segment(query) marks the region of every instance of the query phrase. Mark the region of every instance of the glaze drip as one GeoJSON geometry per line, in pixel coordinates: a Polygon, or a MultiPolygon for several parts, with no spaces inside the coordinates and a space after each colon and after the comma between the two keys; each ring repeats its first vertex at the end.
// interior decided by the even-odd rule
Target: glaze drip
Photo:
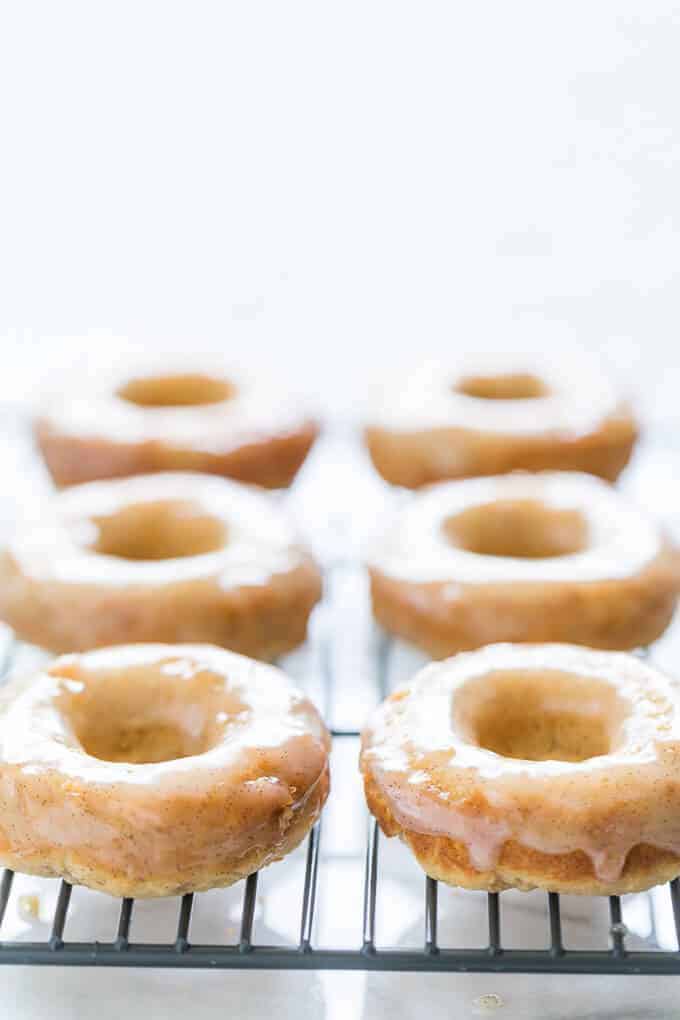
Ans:
{"type": "Polygon", "coordinates": [[[545,854],[586,853],[596,878],[609,883],[621,877],[629,851],[642,843],[680,856],[680,713],[677,693],[668,679],[632,656],[557,645],[529,646],[496,645],[429,666],[378,710],[363,738],[362,766],[378,785],[398,823],[411,831],[448,837],[466,845],[472,866],[484,872],[497,866],[505,844],[510,840],[545,854]],[[490,714],[495,700],[495,709],[506,717],[506,730],[498,725],[495,740],[503,733],[505,755],[489,748],[490,714]],[[579,716],[550,731],[544,712],[563,721],[568,710],[579,716]],[[533,750],[537,758],[510,756],[514,734],[516,752],[533,750]],[[543,757],[552,740],[554,757],[543,757]],[[517,685],[515,708],[512,701],[512,685],[517,685]],[[521,701],[528,707],[524,716],[518,711],[521,701]],[[486,735],[487,746],[480,746],[480,735],[486,735]]]}

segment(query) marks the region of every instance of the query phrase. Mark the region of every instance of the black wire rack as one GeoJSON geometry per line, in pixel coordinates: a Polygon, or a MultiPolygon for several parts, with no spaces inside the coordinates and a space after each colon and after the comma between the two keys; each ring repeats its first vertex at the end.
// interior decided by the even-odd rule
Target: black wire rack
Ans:
{"type": "MultiPolygon", "coordinates": [[[[135,901],[122,899],[116,928],[108,941],[70,941],[63,936],[73,887],[61,880],[48,939],[37,942],[2,940],[2,925],[13,886],[14,872],[5,870],[0,881],[0,964],[126,967],[238,969],[398,971],[407,972],[473,972],[680,975],[680,880],[671,881],[668,889],[678,948],[675,952],[658,949],[630,950],[626,947],[627,928],[623,922],[620,897],[609,897],[610,949],[564,948],[559,894],[547,893],[545,918],[548,947],[544,949],[505,948],[502,937],[502,894],[490,893],[487,897],[487,940],[477,948],[462,948],[441,944],[438,929],[438,882],[424,877],[424,930],[421,948],[383,948],[378,939],[376,908],[380,884],[380,835],[376,821],[369,820],[363,875],[363,917],[361,942],[351,949],[317,944],[313,936],[318,882],[323,863],[320,822],[312,829],[307,839],[297,944],[282,946],[259,944],[252,939],[258,888],[258,874],[251,875],[244,883],[237,939],[233,944],[207,944],[191,941],[191,919],[196,896],[188,893],[179,900],[177,926],[163,943],[134,942],[129,936],[135,901]]],[[[377,658],[379,694],[386,692],[390,642],[382,638],[377,658]]],[[[325,676],[326,708],[330,708],[333,678],[330,655],[322,655],[325,676]]],[[[359,737],[359,730],[349,728],[332,728],[336,741],[359,737]]]]}

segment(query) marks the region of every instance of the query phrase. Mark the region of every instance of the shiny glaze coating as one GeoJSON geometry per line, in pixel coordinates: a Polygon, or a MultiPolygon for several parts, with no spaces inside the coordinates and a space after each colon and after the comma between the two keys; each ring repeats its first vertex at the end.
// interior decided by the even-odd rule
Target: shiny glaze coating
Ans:
{"type": "Polygon", "coordinates": [[[609,485],[587,474],[545,472],[537,475],[519,474],[442,483],[419,492],[400,510],[371,548],[369,564],[374,613],[385,627],[420,646],[436,659],[496,641],[563,641],[605,648],[632,648],[654,641],[670,622],[680,589],[680,561],[656,524],[628,503],[609,485]],[[461,544],[461,520],[478,540],[503,542],[502,555],[479,553],[461,544]],[[537,543],[544,529],[547,548],[521,549],[530,538],[537,543]],[[489,538],[488,521],[499,516],[489,538]],[[470,514],[475,514],[475,530],[469,527],[470,514]],[[511,556],[514,540],[521,554],[511,556]]]}
{"type": "Polygon", "coordinates": [[[93,480],[170,470],[197,471],[220,475],[269,488],[289,486],[317,436],[319,426],[295,395],[282,392],[277,381],[210,359],[165,357],[142,357],[70,380],[44,399],[35,421],[35,439],[55,483],[60,487],[93,480]]]}
{"type": "Polygon", "coordinates": [[[528,355],[462,355],[453,366],[428,361],[407,376],[374,387],[364,436],[375,467],[388,482],[412,488],[447,479],[500,474],[515,470],[578,470],[614,480],[628,463],[638,431],[629,405],[621,399],[608,378],[587,359],[555,360],[539,353],[528,355]],[[513,387],[521,396],[513,398],[513,387]]]}
{"type": "Polygon", "coordinates": [[[641,889],[680,875],[680,696],[674,683],[633,656],[560,645],[494,645],[429,666],[382,703],[363,734],[361,763],[369,805],[387,835],[400,835],[411,846],[427,874],[455,885],[494,890],[510,886],[580,893],[621,893],[641,889]],[[502,754],[481,744],[501,743],[507,750],[502,754]],[[532,758],[520,757],[531,747],[532,758]]]}
{"type": "Polygon", "coordinates": [[[328,792],[328,734],[315,708],[290,683],[280,670],[211,646],[136,645],[61,657],[34,678],[13,682],[2,691],[0,703],[0,862],[15,870],[67,879],[118,896],[162,896],[226,885],[285,855],[299,842],[317,818],[328,792]]]}
{"type": "Polygon", "coordinates": [[[24,639],[59,653],[109,645],[148,641],[207,641],[260,658],[272,658],[304,642],[308,618],[322,591],[319,571],[310,556],[298,543],[292,528],[266,495],[229,480],[188,473],[170,473],[91,483],[62,491],[33,521],[24,521],[0,558],[0,616],[24,639]]]}

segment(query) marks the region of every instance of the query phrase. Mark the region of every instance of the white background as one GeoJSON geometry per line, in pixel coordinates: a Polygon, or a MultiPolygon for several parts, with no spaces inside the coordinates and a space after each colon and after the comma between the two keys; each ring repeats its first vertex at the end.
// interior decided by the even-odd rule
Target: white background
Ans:
{"type": "MultiPolygon", "coordinates": [[[[583,346],[604,353],[649,420],[679,426],[680,198],[680,12],[676,3],[581,2],[322,2],[36,2],[15,0],[0,7],[0,400],[20,398],[57,362],[123,339],[196,349],[220,346],[231,355],[264,359],[302,383],[328,410],[353,411],[367,376],[396,361],[473,347],[583,346]]],[[[397,977],[314,979],[290,976],[77,974],[3,971],[3,1015],[37,1018],[214,1016],[343,1015],[377,1017],[428,1010],[433,1017],[479,1015],[473,997],[498,987],[493,979],[397,977]]],[[[597,1016],[672,1017],[677,986],[667,980],[623,979],[606,988],[589,978],[560,983],[518,978],[504,984],[501,1017],[554,1017],[597,1016]]]]}
{"type": "Polygon", "coordinates": [[[0,329],[12,368],[14,347],[45,349],[44,338],[106,334],[198,347],[217,344],[275,361],[323,392],[326,403],[348,405],[367,368],[427,351],[473,346],[581,344],[607,353],[623,380],[642,387],[648,408],[673,412],[678,381],[680,115],[678,111],[679,5],[663,2],[484,3],[418,2],[199,2],[4,3],[0,17],[0,329]]]}

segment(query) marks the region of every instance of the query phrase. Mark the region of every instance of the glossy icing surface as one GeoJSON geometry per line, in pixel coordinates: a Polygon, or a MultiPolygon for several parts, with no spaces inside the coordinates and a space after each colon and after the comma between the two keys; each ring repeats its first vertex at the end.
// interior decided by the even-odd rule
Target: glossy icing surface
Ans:
{"type": "MultiPolygon", "coordinates": [[[[283,759],[293,755],[292,771],[305,774],[306,766],[295,738],[308,736],[325,745],[325,729],[315,708],[290,684],[281,670],[212,646],[129,645],[61,657],[18,692],[8,689],[3,699],[0,727],[0,763],[32,770],[53,769],[88,782],[151,786],[164,782],[197,784],[214,781],[215,767],[232,776],[250,771],[265,750],[283,759]],[[85,728],[117,726],[120,718],[127,716],[136,729],[155,726],[167,731],[183,729],[188,743],[205,741],[205,747],[196,753],[153,762],[108,761],[86,752],[80,737],[85,728]]],[[[255,781],[241,793],[247,799],[255,781]]],[[[266,778],[274,786],[274,777],[266,778]]]]}
{"type": "Polygon", "coordinates": [[[297,395],[283,391],[277,381],[214,358],[182,357],[174,355],[164,359],[139,357],[123,365],[107,365],[80,378],[64,381],[59,390],[45,396],[39,413],[43,421],[61,434],[110,440],[117,443],[136,444],[155,442],[219,454],[246,444],[289,432],[309,420],[310,416],[297,395]],[[129,397],[148,393],[149,399],[171,400],[173,376],[176,380],[177,403],[137,403],[129,397]],[[190,403],[192,392],[198,402],[190,403]]]}
{"type": "MultiPolygon", "coordinates": [[[[199,474],[175,472],[89,483],[60,492],[37,520],[22,522],[21,528],[8,545],[8,552],[25,576],[39,580],[78,584],[153,586],[208,579],[221,589],[264,584],[274,575],[294,569],[304,558],[291,526],[266,495],[229,480],[199,474]],[[131,508],[137,516],[128,518],[129,529],[139,521],[151,540],[160,530],[158,518],[154,523],[153,514],[162,516],[165,524],[189,531],[192,517],[202,536],[213,521],[208,551],[157,558],[108,554],[97,549],[103,535],[120,520],[122,533],[131,508]],[[149,510],[146,519],[141,518],[145,507],[149,510]]],[[[188,537],[196,540],[195,528],[188,537]]]]}
{"type": "Polygon", "coordinates": [[[18,869],[61,874],[112,892],[129,891],[136,895],[161,895],[183,888],[203,888],[236,880],[250,853],[257,852],[257,867],[274,859],[301,839],[301,830],[291,845],[288,830],[309,809],[308,828],[326,797],[329,736],[316,710],[280,670],[209,645],[132,645],[61,657],[34,678],[8,685],[0,701],[0,857],[18,869]]]}
{"type": "Polygon", "coordinates": [[[596,878],[606,881],[619,878],[630,850],[641,842],[680,855],[680,696],[670,680],[633,656],[560,645],[494,645],[429,666],[382,704],[371,721],[363,737],[362,767],[370,772],[400,824],[411,831],[445,836],[464,843],[475,869],[492,869],[508,839],[550,855],[581,850],[589,856],[596,878]],[[499,754],[480,743],[479,720],[495,706],[503,713],[507,733],[507,694],[517,682],[519,693],[536,688],[536,722],[552,716],[562,725],[561,736],[554,739],[554,756],[539,760],[499,754]],[[566,732],[574,733],[575,717],[587,750],[595,721],[606,751],[580,760],[562,760],[560,746],[566,732]]]}
{"type": "Polygon", "coordinates": [[[419,583],[448,581],[461,584],[516,582],[537,582],[594,581],[624,578],[636,573],[657,556],[662,547],[662,537],[656,524],[624,501],[612,487],[592,476],[569,472],[546,472],[538,474],[516,474],[441,483],[420,491],[404,507],[373,545],[369,554],[369,565],[395,579],[419,583]],[[562,555],[533,557],[480,554],[455,543],[447,529],[447,521],[473,508],[489,508],[501,504],[533,504],[551,511],[576,512],[585,523],[583,549],[562,555]]]}
{"type": "Polygon", "coordinates": [[[452,364],[427,361],[409,374],[379,384],[373,388],[367,418],[370,426],[405,432],[444,428],[523,435],[550,434],[577,437],[595,430],[622,406],[622,400],[611,382],[589,358],[562,359],[558,364],[549,356],[537,352],[525,355],[504,353],[494,354],[473,353],[462,355],[452,364]],[[478,395],[488,390],[482,385],[471,385],[489,379],[488,391],[512,392],[513,386],[503,387],[503,379],[519,381],[518,392],[532,395],[501,399],[478,395]]]}

